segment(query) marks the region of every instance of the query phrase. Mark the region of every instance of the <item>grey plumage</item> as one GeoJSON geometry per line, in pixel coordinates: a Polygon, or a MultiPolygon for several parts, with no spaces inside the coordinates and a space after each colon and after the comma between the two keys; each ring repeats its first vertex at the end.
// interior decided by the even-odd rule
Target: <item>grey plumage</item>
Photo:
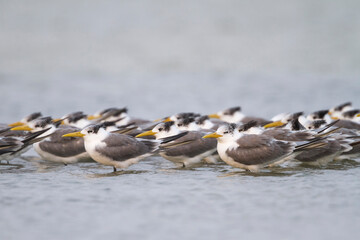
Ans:
{"type": "Polygon", "coordinates": [[[149,152],[156,150],[156,146],[154,142],[150,142],[146,140],[139,141],[132,137],[126,135],[118,134],[111,134],[103,141],[106,145],[106,149],[100,146],[96,146],[96,151],[102,155],[115,161],[123,161],[140,156],[149,152]]]}
{"type": "Polygon", "coordinates": [[[194,131],[189,131],[185,136],[178,138],[178,139],[167,144],[162,144],[160,151],[164,153],[165,155],[173,157],[178,156],[183,156],[191,158],[213,149],[215,150],[217,142],[216,139],[207,138],[207,139],[202,138],[205,134],[205,133],[194,131]]]}
{"type": "Polygon", "coordinates": [[[77,128],[71,127],[67,127],[65,128],[59,128],[50,136],[49,140],[46,140],[39,143],[39,146],[41,150],[49,153],[59,157],[69,157],[78,155],[86,152],[84,145],[84,139],[82,138],[76,138],[72,137],[68,138],[63,138],[62,135],[80,130],[77,128]]]}
{"type": "Polygon", "coordinates": [[[360,124],[349,120],[340,120],[334,124],[334,126],[344,128],[351,129],[360,130],[360,124]]]}
{"type": "Polygon", "coordinates": [[[254,121],[258,124],[255,126],[263,126],[272,122],[273,121],[270,121],[266,119],[258,117],[245,116],[241,121],[243,124],[246,124],[250,122],[250,121],[254,121]]]}
{"type": "Polygon", "coordinates": [[[269,129],[264,131],[263,133],[264,135],[272,137],[278,140],[287,141],[305,141],[312,140],[314,137],[312,133],[305,131],[298,131],[294,132],[287,129],[277,128],[273,128],[275,129],[269,129]]]}
{"type": "Polygon", "coordinates": [[[335,140],[321,140],[318,142],[324,143],[321,147],[310,149],[303,151],[298,155],[294,158],[297,160],[303,162],[315,162],[322,158],[336,154],[343,149],[339,141],[335,140]]]}
{"type": "Polygon", "coordinates": [[[246,165],[250,165],[269,164],[276,161],[285,156],[291,154],[294,149],[294,145],[292,143],[280,141],[275,140],[270,137],[262,135],[245,135],[236,141],[238,145],[238,147],[234,149],[230,149],[226,150],[226,154],[230,157],[235,161],[242,164],[246,165]]]}

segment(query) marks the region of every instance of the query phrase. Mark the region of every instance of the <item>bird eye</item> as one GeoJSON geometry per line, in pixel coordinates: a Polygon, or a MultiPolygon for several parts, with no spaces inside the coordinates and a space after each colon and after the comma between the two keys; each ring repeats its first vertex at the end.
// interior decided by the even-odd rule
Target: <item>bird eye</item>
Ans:
{"type": "Polygon", "coordinates": [[[161,131],[164,129],[162,128],[157,129],[160,131],[161,131]]]}
{"type": "Polygon", "coordinates": [[[92,133],[93,131],[92,130],[88,130],[88,133],[92,133]]]}
{"type": "Polygon", "coordinates": [[[35,128],[41,127],[38,125],[39,124],[35,125],[35,128]]]}
{"type": "Polygon", "coordinates": [[[225,130],[224,134],[228,134],[230,132],[226,131],[225,130]]]}
{"type": "Polygon", "coordinates": [[[182,126],[184,124],[178,124],[178,126],[182,126]]]}

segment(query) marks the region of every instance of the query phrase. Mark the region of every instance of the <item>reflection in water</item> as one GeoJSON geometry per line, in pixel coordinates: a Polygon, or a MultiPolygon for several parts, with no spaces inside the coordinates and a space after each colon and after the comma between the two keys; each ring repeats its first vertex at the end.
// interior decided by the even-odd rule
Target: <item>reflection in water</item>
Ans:
{"type": "Polygon", "coordinates": [[[8,163],[10,164],[4,163],[0,163],[1,168],[0,169],[0,173],[11,172],[11,170],[19,169],[24,168],[24,165],[20,164],[16,164],[8,163]]]}
{"type": "Polygon", "coordinates": [[[103,173],[86,174],[85,177],[88,178],[99,178],[114,177],[124,175],[140,174],[149,172],[149,171],[131,170],[119,170],[115,172],[103,173]]]}
{"type": "Polygon", "coordinates": [[[325,166],[319,166],[309,165],[301,163],[297,164],[291,163],[287,165],[283,166],[275,166],[271,168],[267,168],[263,169],[258,172],[252,172],[243,170],[241,171],[230,169],[221,171],[219,172],[225,172],[218,177],[246,176],[260,177],[264,177],[268,176],[277,177],[289,176],[297,174],[305,174],[314,173],[319,171],[330,170],[348,170],[354,168],[360,167],[360,162],[355,160],[348,159],[340,161],[335,161],[331,162],[325,166]]]}

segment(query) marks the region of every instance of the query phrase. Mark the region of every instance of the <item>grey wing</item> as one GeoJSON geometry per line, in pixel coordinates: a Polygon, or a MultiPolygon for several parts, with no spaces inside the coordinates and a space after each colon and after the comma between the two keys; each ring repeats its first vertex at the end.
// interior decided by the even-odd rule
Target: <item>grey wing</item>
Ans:
{"type": "Polygon", "coordinates": [[[142,119],[135,118],[131,118],[130,123],[132,123],[137,126],[151,123],[151,121],[142,119]]]}
{"type": "Polygon", "coordinates": [[[242,164],[249,165],[255,165],[259,164],[270,163],[277,160],[282,157],[286,156],[292,152],[294,148],[293,144],[285,142],[275,140],[266,136],[256,135],[248,135],[241,138],[237,141],[238,147],[235,149],[227,150],[226,152],[233,160],[242,164]]]}
{"type": "Polygon", "coordinates": [[[171,144],[163,146],[161,151],[164,152],[168,156],[179,156],[194,157],[198,155],[211,150],[215,150],[217,144],[217,140],[213,138],[201,138],[206,134],[201,132],[195,131],[191,131],[184,136],[171,142],[171,144]]]}
{"type": "Polygon", "coordinates": [[[257,126],[263,126],[269,123],[271,123],[271,121],[261,118],[257,117],[253,117],[248,116],[244,117],[241,121],[244,125],[245,124],[251,121],[255,121],[257,122],[257,126]]]}
{"type": "Polygon", "coordinates": [[[123,161],[140,156],[150,151],[150,148],[145,144],[141,142],[130,136],[119,134],[111,134],[103,141],[106,143],[106,147],[98,147],[95,149],[103,155],[116,161],[123,161]]]}
{"type": "Polygon", "coordinates": [[[86,152],[84,145],[84,140],[83,138],[73,137],[68,137],[66,138],[62,137],[62,135],[73,132],[78,130],[80,129],[74,128],[60,128],[55,131],[55,132],[50,138],[50,140],[46,140],[39,143],[39,147],[44,151],[48,152],[54,155],[61,157],[68,157],[75,156],[82,153],[86,152]]]}
{"type": "Polygon", "coordinates": [[[360,130],[360,124],[357,123],[349,120],[342,120],[338,121],[338,122],[334,124],[334,126],[339,127],[345,128],[348,129],[353,129],[360,130]]]}
{"type": "MultiPolygon", "coordinates": [[[[328,156],[333,154],[341,150],[341,145],[336,141],[328,141],[324,146],[317,148],[312,148],[305,150],[304,150],[298,155],[294,158],[302,162],[312,162],[317,160],[320,158],[328,156]]],[[[326,141],[321,141],[324,142],[326,141]]]]}
{"type": "Polygon", "coordinates": [[[270,136],[278,140],[289,141],[304,141],[309,140],[314,138],[314,137],[311,133],[303,131],[291,132],[290,130],[286,129],[271,129],[264,131],[264,135],[270,136]]]}

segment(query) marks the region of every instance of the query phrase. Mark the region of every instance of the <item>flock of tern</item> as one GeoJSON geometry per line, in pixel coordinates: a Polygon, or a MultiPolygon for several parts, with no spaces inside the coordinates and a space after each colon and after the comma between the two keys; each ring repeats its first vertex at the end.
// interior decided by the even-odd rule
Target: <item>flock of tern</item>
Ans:
{"type": "Polygon", "coordinates": [[[203,115],[191,112],[177,114],[154,121],[131,118],[126,108],[109,108],[90,115],[79,112],[70,113],[58,119],[43,117],[41,113],[33,113],[19,121],[11,124],[0,124],[0,161],[8,162],[14,158],[18,158],[32,147],[44,160],[66,164],[87,161],[95,161],[101,164],[113,167],[114,171],[125,168],[149,156],[158,155],[182,167],[188,167],[203,162],[215,164],[222,160],[229,165],[254,172],[290,161],[319,166],[323,166],[332,161],[340,161],[344,159],[355,159],[360,157],[360,109],[352,108],[352,103],[348,102],[335,107],[306,114],[302,112],[278,114],[270,120],[257,117],[251,117],[243,114],[240,107],[235,107],[220,111],[215,114],[203,115]]]}

